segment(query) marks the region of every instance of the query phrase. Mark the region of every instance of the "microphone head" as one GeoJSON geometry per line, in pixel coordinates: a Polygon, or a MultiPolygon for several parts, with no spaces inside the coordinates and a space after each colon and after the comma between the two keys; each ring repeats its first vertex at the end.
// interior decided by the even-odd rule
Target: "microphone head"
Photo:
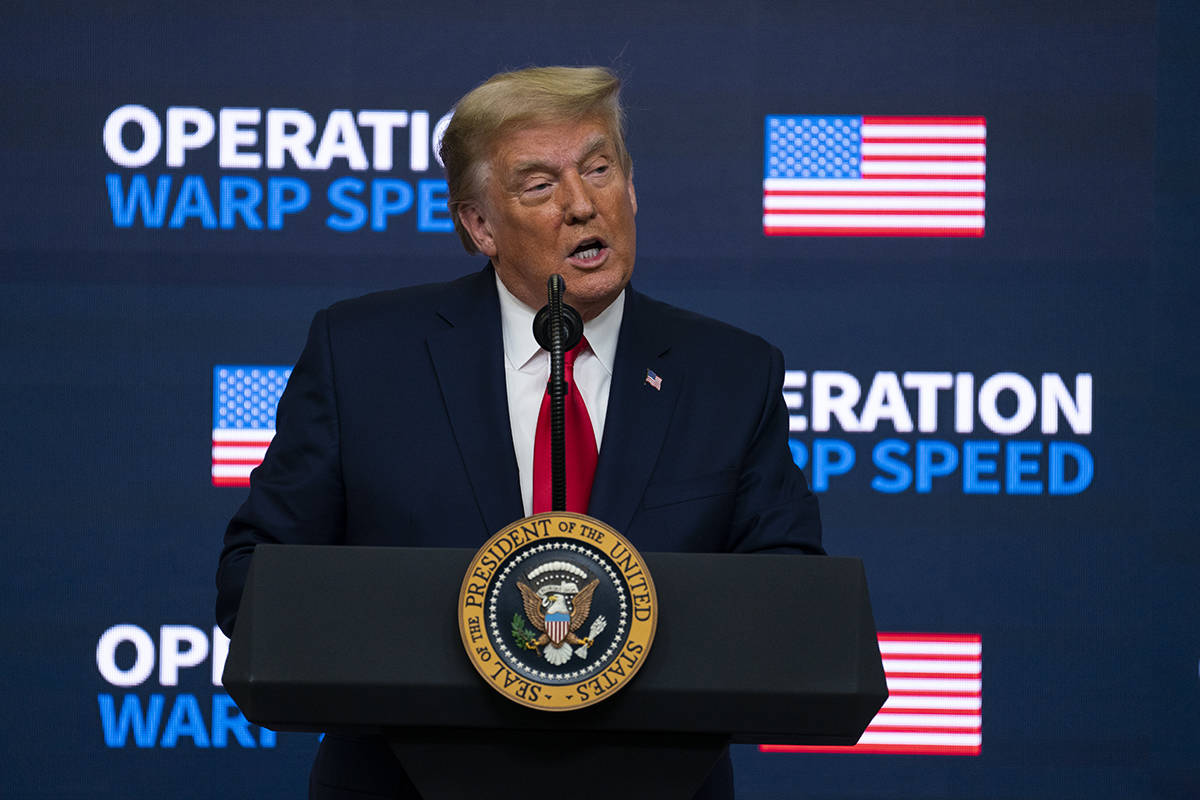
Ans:
{"type": "MultiPolygon", "coordinates": [[[[584,326],[581,317],[577,311],[566,303],[562,303],[562,334],[563,352],[568,351],[576,346],[582,338],[584,326]]],[[[533,324],[533,330],[536,341],[544,350],[551,351],[552,341],[552,322],[549,304],[537,312],[533,324]]]]}

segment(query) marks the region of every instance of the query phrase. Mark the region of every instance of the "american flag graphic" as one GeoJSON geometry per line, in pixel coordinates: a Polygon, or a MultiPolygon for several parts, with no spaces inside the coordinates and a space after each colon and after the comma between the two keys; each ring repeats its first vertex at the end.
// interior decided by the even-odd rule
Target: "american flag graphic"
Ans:
{"type": "Polygon", "coordinates": [[[986,137],[985,117],[768,115],[765,127],[764,204],[764,234],[774,236],[871,236],[982,237],[984,232],[986,137]]]}
{"type": "Polygon", "coordinates": [[[982,742],[982,642],[979,634],[899,633],[879,633],[878,638],[890,697],[854,746],[819,746],[761,745],[762,752],[825,752],[951,755],[979,756],[982,742]]]}
{"type": "Polygon", "coordinates": [[[248,486],[250,473],[260,463],[275,432],[276,407],[292,371],[290,366],[217,365],[213,371],[212,485],[217,486],[248,486]]]}
{"type": "Polygon", "coordinates": [[[558,645],[566,638],[570,621],[570,615],[563,613],[551,613],[546,615],[546,632],[553,644],[558,645]]]}

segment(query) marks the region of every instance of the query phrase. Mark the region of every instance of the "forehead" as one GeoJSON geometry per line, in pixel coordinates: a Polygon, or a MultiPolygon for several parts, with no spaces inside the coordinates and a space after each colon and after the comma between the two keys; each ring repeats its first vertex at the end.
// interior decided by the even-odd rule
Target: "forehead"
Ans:
{"type": "Polygon", "coordinates": [[[575,164],[580,160],[596,153],[606,153],[612,156],[615,145],[612,135],[604,121],[594,118],[585,118],[580,120],[537,122],[529,122],[516,125],[498,135],[490,147],[491,165],[502,174],[506,174],[544,168],[560,168],[575,164]]]}

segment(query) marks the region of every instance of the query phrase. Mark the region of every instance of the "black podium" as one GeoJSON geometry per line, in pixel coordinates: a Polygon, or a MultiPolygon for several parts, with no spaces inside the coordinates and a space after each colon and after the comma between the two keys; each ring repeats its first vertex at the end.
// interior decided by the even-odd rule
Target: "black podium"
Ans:
{"type": "Polygon", "coordinates": [[[529,797],[531,782],[569,785],[572,798],[627,796],[689,799],[727,743],[853,744],[888,696],[862,566],[857,559],[760,555],[643,554],[656,584],[660,610],[657,635],[646,662],[629,686],[607,701],[576,711],[555,713],[517,706],[488,687],[468,662],[457,631],[455,603],[471,550],[260,545],[256,549],[224,672],[224,685],[249,720],[276,730],[385,733],[415,783],[426,797],[529,797]]]}

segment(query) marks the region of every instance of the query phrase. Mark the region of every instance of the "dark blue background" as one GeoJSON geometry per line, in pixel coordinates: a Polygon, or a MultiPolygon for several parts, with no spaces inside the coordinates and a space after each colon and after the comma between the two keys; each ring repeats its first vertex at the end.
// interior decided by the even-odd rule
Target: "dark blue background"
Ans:
{"type": "MultiPolygon", "coordinates": [[[[435,121],[467,89],[497,70],[539,63],[612,64],[624,75],[640,211],[637,285],[645,292],[758,332],[782,347],[790,370],[844,369],[866,380],[879,369],[1095,375],[1094,482],[1084,493],[1064,497],[966,496],[947,483],[928,495],[873,493],[865,479],[838,481],[821,498],[829,552],[865,558],[880,630],[982,633],[984,648],[984,744],[980,757],[765,755],[744,747],[734,753],[741,798],[1110,798],[1200,796],[1200,713],[1196,491],[1197,298],[1196,11],[1184,2],[686,4],[590,6],[545,1],[437,8],[393,3],[296,3],[270,10],[30,3],[8,8],[0,38],[0,164],[7,188],[0,200],[0,370],[5,476],[0,505],[5,541],[2,607],[0,794],[6,797],[300,797],[316,737],[283,734],[274,750],[106,747],[95,695],[126,693],[102,680],[93,657],[100,633],[117,623],[211,627],[212,579],[223,526],[245,492],[209,485],[212,365],[293,363],[315,309],[364,291],[452,277],[480,267],[449,234],[417,234],[411,211],[383,232],[328,230],[318,184],[349,172],[338,161],[328,175],[287,171],[314,184],[313,204],[279,231],[115,228],[103,176],[166,173],[161,156],[143,170],[117,170],[102,149],[103,120],[119,105],[229,107],[302,107],[321,123],[331,108],[427,109],[435,121]],[[767,113],[979,114],[988,118],[987,233],[983,239],[764,238],[761,231],[762,124],[767,113]]],[[[154,678],[135,692],[211,696],[206,667],[185,672],[179,687],[159,687],[154,678]]],[[[175,174],[218,175],[212,145],[175,174]]],[[[848,435],[865,463],[876,436],[848,435]]]]}

